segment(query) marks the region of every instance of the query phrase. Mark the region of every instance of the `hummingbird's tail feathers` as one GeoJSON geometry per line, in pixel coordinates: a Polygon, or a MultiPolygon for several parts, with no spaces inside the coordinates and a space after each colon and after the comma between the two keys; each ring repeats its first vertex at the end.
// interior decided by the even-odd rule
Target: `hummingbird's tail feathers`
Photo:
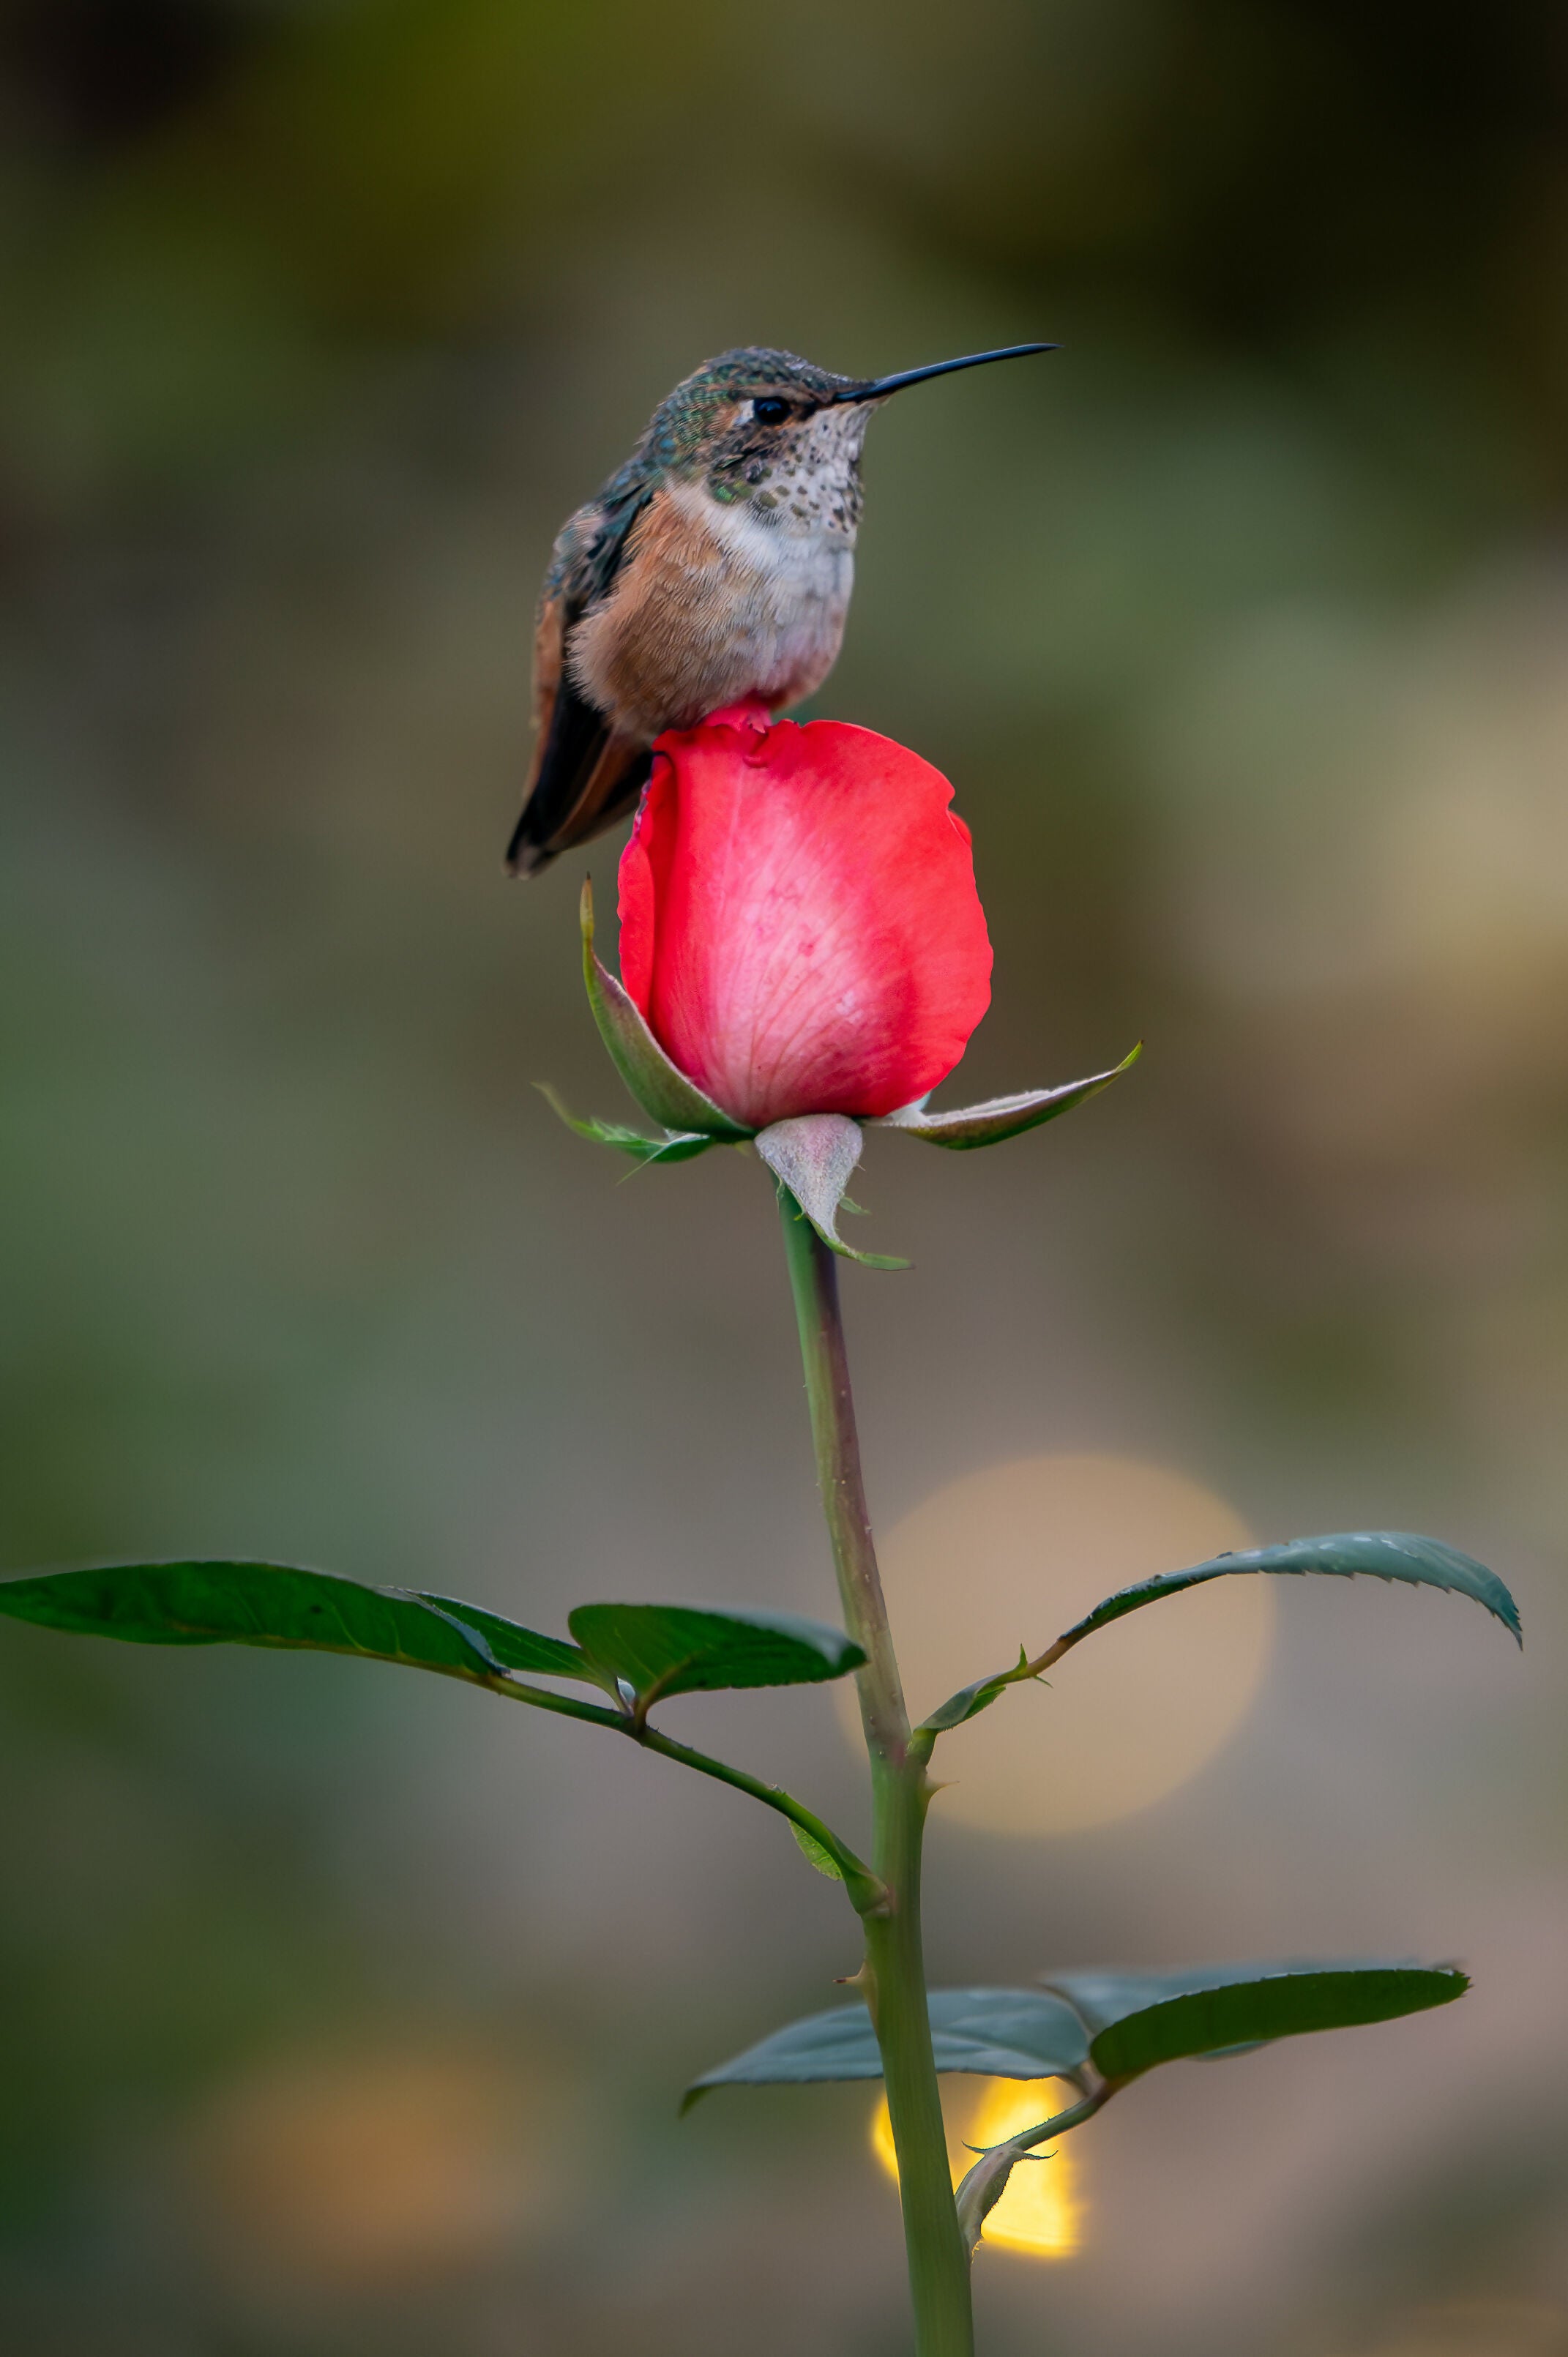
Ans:
{"type": "Polygon", "coordinates": [[[634,807],[650,770],[652,756],[646,745],[619,734],[564,680],[559,689],[523,809],[508,847],[506,866],[512,875],[534,875],[562,852],[595,837],[634,807]]]}
{"type": "Polygon", "coordinates": [[[577,693],[563,668],[558,612],[551,676],[535,681],[540,701],[539,727],[530,773],[525,784],[523,807],[508,848],[507,867],[512,873],[532,873],[549,855],[545,848],[575,802],[603,752],[610,732],[606,717],[577,693]]]}

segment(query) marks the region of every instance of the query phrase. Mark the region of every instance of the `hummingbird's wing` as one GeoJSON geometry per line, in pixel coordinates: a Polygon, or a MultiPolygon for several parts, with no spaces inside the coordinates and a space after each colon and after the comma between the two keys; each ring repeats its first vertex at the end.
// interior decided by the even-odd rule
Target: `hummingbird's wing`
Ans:
{"type": "Polygon", "coordinates": [[[561,852],[602,832],[634,804],[650,772],[652,759],[647,746],[622,736],[575,685],[566,661],[570,636],[576,623],[608,594],[619,572],[632,529],[652,495],[653,482],[628,469],[566,524],[555,544],[538,616],[534,660],[535,747],[521,813],[508,848],[507,866],[513,874],[534,874],[561,852]]]}

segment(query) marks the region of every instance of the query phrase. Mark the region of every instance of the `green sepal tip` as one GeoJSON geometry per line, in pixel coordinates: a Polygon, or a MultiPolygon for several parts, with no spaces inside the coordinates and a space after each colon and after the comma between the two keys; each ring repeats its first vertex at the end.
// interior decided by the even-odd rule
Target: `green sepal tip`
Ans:
{"type": "Polygon", "coordinates": [[[952,1150],[972,1150],[1004,1141],[1062,1115],[1105,1090],[1140,1058],[1143,1045],[1140,1040],[1117,1066],[1088,1079],[1048,1090],[1024,1092],[948,1111],[930,1112],[922,1102],[884,1117],[882,1125],[952,1150]]]}
{"type": "Polygon", "coordinates": [[[535,1085],[558,1117],[573,1132],[589,1141],[609,1146],[640,1165],[660,1162],[671,1163],[693,1158],[725,1141],[710,1135],[673,1132],[657,1139],[627,1126],[591,1116],[583,1119],[573,1114],[551,1084],[538,1082],[535,1085]]]}

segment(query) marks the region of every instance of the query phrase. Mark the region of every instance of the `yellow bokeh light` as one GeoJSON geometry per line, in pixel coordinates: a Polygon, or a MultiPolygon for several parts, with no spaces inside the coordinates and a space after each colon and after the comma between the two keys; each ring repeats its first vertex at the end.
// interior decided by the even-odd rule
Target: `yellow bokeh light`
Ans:
{"type": "MultiPolygon", "coordinates": [[[[1045,2147],[1052,2158],[1020,2162],[1015,2169],[1006,2190],[983,2223],[984,2242],[1049,2260],[1073,2256],[1081,2245],[1081,2206],[1069,2139],[1045,2147]]],[[[993,2145],[1060,2112],[1078,2100],[1078,2091],[1063,2081],[1049,2079],[1024,2082],[999,2077],[970,2085],[966,2101],[951,2102],[949,2085],[943,2088],[950,2168],[955,2188],[977,2157],[968,2147],[993,2145]]],[[[896,2182],[898,2174],[886,2096],[880,2097],[873,2115],[872,2146],[878,2159],[896,2182]]]]}
{"type": "MultiPolygon", "coordinates": [[[[890,1530],[881,1548],[890,1613],[911,1712],[918,1718],[962,1684],[1016,1660],[1020,1641],[1035,1652],[1116,1587],[1251,1544],[1249,1530],[1222,1498],[1180,1473],[1133,1459],[1106,1456],[1041,1456],[998,1465],[951,1482],[890,1530]]],[[[1056,1834],[1105,1824],[1159,1801],[1186,1782],[1219,1751],[1247,1716],[1261,1685],[1271,1649],[1274,1608],[1268,1580],[1243,1577],[1188,1592],[1101,1631],[1049,1673],[1049,1690],[1026,1684],[940,1741],[936,1773],[950,1785],[938,1804],[942,1816],[1006,1835],[1056,1834]]],[[[846,1730],[860,1738],[849,1681],[837,1695],[846,1730]]]]}

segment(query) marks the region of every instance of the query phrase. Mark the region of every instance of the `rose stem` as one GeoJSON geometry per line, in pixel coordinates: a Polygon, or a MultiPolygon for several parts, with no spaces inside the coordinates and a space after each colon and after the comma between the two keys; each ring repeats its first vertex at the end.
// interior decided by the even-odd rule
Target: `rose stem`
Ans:
{"type": "Polygon", "coordinates": [[[920,1868],[924,1820],[932,1792],[925,1770],[929,1749],[909,1727],[866,1510],[834,1260],[787,1189],[779,1191],[785,1244],[798,1321],[819,1481],[848,1631],[867,1655],[856,1680],[871,1773],[875,1829],[874,1865],[886,1892],[881,1904],[863,1913],[865,1944],[863,1985],[879,2043],[899,2179],[918,2357],[973,2357],[973,2329],[968,2260],[957,2219],[931,2040],[920,1921],[920,1868]]]}

